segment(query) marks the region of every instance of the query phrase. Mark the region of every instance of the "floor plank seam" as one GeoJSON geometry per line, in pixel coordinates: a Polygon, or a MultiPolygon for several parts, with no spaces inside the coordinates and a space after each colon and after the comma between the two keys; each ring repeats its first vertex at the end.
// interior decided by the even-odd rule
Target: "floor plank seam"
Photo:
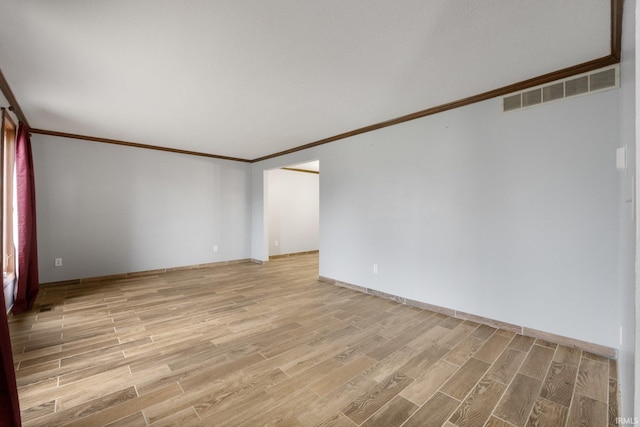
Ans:
{"type": "Polygon", "coordinates": [[[499,417],[500,416],[492,415],[494,417],[498,419],[508,425],[514,427],[523,427],[521,426],[517,426],[517,425],[510,422],[504,419],[499,417]]]}
{"type": "MultiPolygon", "coordinates": [[[[519,427],[501,417],[497,414],[495,414],[496,409],[497,409],[513,383],[519,371],[524,363],[524,357],[514,374],[511,378],[508,384],[504,384],[505,386],[503,391],[500,396],[495,405],[492,409],[490,413],[489,418],[494,417],[499,419],[514,427],[519,427]]],[[[510,349],[509,345],[513,342],[514,337],[507,345],[503,350],[496,358],[489,368],[488,372],[506,351],[510,349]]]]}
{"type": "MultiPolygon", "coordinates": [[[[465,400],[463,399],[461,400],[451,395],[440,389],[439,389],[433,394],[440,393],[444,395],[461,403],[465,400]]],[[[425,404],[421,405],[422,406],[425,404]]],[[[466,395],[465,396],[466,398],[466,395]]]]}
{"type": "Polygon", "coordinates": [[[577,381],[577,377],[579,372],[580,365],[582,362],[582,356],[581,356],[578,363],[575,374],[573,377],[574,390],[573,390],[570,402],[567,413],[567,426],[571,420],[571,415],[574,409],[574,405],[578,404],[576,403],[577,398],[577,394],[575,390],[575,386],[577,381]]]}
{"type": "MultiPolygon", "coordinates": [[[[525,419],[527,420],[527,423],[531,418],[532,414],[535,407],[535,400],[534,403],[529,410],[527,415],[525,419]]],[[[540,380],[540,384],[538,388],[537,387],[537,391],[535,394],[536,398],[536,402],[539,398],[542,387],[544,383],[541,381],[540,380]]]]}

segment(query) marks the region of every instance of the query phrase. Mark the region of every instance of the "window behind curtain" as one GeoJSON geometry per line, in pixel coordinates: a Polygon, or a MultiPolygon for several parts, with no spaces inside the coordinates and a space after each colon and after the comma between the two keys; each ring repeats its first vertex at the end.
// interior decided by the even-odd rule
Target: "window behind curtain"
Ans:
{"type": "Polygon", "coordinates": [[[2,159],[2,209],[1,213],[2,221],[2,253],[3,275],[3,288],[6,308],[7,312],[13,304],[15,295],[16,274],[15,276],[16,254],[14,239],[14,202],[15,182],[14,178],[15,162],[15,146],[16,128],[15,124],[7,112],[3,108],[2,115],[1,149],[2,159]]]}

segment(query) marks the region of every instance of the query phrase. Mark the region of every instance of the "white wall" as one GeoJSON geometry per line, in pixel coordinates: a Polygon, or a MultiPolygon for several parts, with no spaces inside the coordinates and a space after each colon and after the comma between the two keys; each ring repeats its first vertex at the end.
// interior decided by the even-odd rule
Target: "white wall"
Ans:
{"type": "MultiPolygon", "coordinates": [[[[624,5],[621,71],[620,114],[620,123],[621,135],[619,146],[627,146],[628,170],[619,174],[619,197],[618,201],[620,218],[619,266],[620,276],[619,308],[617,312],[622,330],[618,363],[620,375],[620,387],[622,391],[622,416],[632,417],[634,412],[634,394],[638,393],[633,377],[639,374],[634,369],[636,352],[635,295],[635,258],[636,252],[634,211],[633,180],[636,173],[635,157],[636,153],[636,72],[635,68],[636,46],[635,40],[636,36],[635,23],[636,18],[635,1],[627,0],[624,5]]],[[[636,415],[640,414],[638,406],[636,410],[636,415]]],[[[637,397],[636,406],[640,404],[637,397]]]]}
{"type": "Polygon", "coordinates": [[[48,282],[246,258],[250,256],[250,164],[46,136],[34,135],[32,139],[37,193],[37,209],[40,282],[48,282]],[[54,267],[54,258],[63,258],[63,267],[54,267]],[[213,251],[213,245],[218,245],[218,253],[213,251]]]}
{"type": "MultiPolygon", "coordinates": [[[[640,417],[640,369],[635,368],[640,364],[640,340],[638,335],[640,324],[640,255],[637,250],[640,245],[640,230],[638,226],[638,211],[640,207],[639,199],[640,191],[637,184],[640,180],[640,171],[637,167],[640,156],[640,152],[637,147],[640,134],[640,122],[637,117],[637,112],[640,108],[640,93],[637,86],[640,76],[640,70],[636,65],[636,59],[640,54],[640,11],[634,0],[626,0],[625,5],[625,13],[623,17],[623,48],[622,69],[627,73],[625,89],[621,104],[623,109],[622,130],[623,142],[633,148],[629,154],[629,160],[635,173],[635,184],[630,191],[634,190],[632,207],[635,204],[635,241],[626,246],[633,249],[634,258],[624,265],[621,315],[625,333],[619,364],[622,396],[622,415],[627,416],[633,416],[640,417]],[[628,265],[635,262],[635,269],[628,265]]],[[[628,229],[623,229],[626,238],[628,229]]],[[[625,260],[631,258],[625,253],[625,260]]]]}
{"type": "Polygon", "coordinates": [[[278,169],[268,171],[268,178],[267,182],[268,194],[267,208],[268,214],[269,255],[291,254],[295,253],[318,250],[319,216],[319,175],[317,174],[278,169]]]}
{"type": "Polygon", "coordinates": [[[331,156],[323,158],[322,216],[323,232],[321,250],[324,256],[319,274],[412,299],[613,347],[617,346],[617,316],[604,313],[603,307],[617,306],[618,258],[618,177],[613,160],[618,140],[618,90],[507,114],[500,113],[500,100],[493,100],[361,136],[331,148],[331,156]],[[365,167],[349,168],[354,157],[365,167]],[[380,274],[372,274],[372,264],[379,264],[380,274]]]}
{"type": "MultiPolygon", "coordinates": [[[[300,161],[303,156],[320,159],[322,170],[320,181],[320,275],[437,305],[612,347],[619,346],[618,291],[619,177],[615,167],[615,150],[619,142],[619,89],[510,113],[501,113],[501,99],[495,99],[317,147],[310,151],[254,164],[254,171],[300,161]],[[379,274],[372,274],[373,263],[379,264],[379,274]]],[[[254,173],[254,190],[259,187],[259,173],[254,173]]],[[[261,206],[254,214],[254,224],[259,223],[261,206]]]]}

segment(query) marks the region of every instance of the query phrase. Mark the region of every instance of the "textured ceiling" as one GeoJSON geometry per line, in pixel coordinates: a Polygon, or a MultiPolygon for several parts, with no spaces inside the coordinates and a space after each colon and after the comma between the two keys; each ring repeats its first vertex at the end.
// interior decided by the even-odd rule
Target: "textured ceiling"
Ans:
{"type": "Polygon", "coordinates": [[[110,0],[0,0],[0,68],[33,128],[91,136],[248,159],[254,159],[579,64],[611,54],[610,0],[262,0],[110,0]]]}

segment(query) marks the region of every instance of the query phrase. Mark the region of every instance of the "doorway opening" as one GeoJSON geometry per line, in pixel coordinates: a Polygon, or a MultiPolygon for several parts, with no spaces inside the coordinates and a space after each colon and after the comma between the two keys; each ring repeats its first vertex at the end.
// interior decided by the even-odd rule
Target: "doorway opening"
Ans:
{"type": "Polygon", "coordinates": [[[266,181],[267,211],[266,218],[267,226],[268,258],[290,256],[318,252],[319,248],[319,180],[320,172],[319,161],[296,164],[267,171],[266,181]]]}

